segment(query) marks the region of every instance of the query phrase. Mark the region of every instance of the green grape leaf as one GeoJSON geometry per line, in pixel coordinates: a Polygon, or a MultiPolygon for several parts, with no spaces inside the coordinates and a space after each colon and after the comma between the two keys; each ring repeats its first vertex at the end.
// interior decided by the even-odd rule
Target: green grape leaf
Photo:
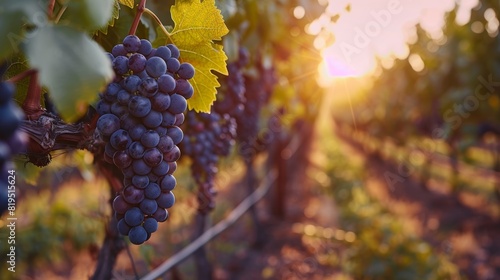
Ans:
{"type": "Polygon", "coordinates": [[[111,63],[102,48],[88,37],[86,33],[74,29],[70,27],[59,25],[48,25],[35,30],[28,38],[25,52],[32,67],[39,70],[40,83],[48,89],[62,117],[68,121],[73,121],[86,112],[88,103],[93,102],[97,97],[99,92],[113,77],[111,63]]]}
{"type": "Polygon", "coordinates": [[[134,8],[134,0],[118,0],[119,3],[132,9],[134,8]]]}
{"type": "Polygon", "coordinates": [[[16,1],[0,0],[0,43],[0,61],[19,51],[19,44],[25,39],[25,31],[23,27],[25,22],[29,22],[35,24],[44,24],[46,20],[46,15],[44,11],[47,6],[45,1],[30,0],[20,1],[16,1]]]}
{"type": "Polygon", "coordinates": [[[103,34],[107,35],[109,26],[110,27],[113,27],[115,24],[115,20],[119,18],[120,12],[120,6],[118,1],[114,1],[114,5],[111,17],[107,24],[102,27],[97,31],[100,32],[103,34]]]}
{"type": "Polygon", "coordinates": [[[227,75],[226,61],[227,57],[223,50],[222,45],[214,43],[214,41],[220,41],[229,31],[226,26],[220,11],[215,5],[215,0],[206,0],[202,2],[198,0],[193,0],[189,1],[176,1],[176,4],[171,7],[171,16],[175,26],[169,35],[160,32],[154,45],[163,45],[170,41],[178,47],[181,53],[181,60],[192,64],[196,68],[196,73],[194,77],[191,81],[195,91],[193,97],[187,101],[190,109],[200,112],[210,112],[210,108],[216,97],[217,89],[220,85],[215,74],[211,72],[213,70],[225,75],[227,75]]]}
{"type": "Polygon", "coordinates": [[[114,0],[80,0],[78,1],[68,1],[66,8],[59,22],[62,23],[66,23],[87,30],[94,31],[106,25],[111,18],[113,10],[113,4],[114,0]]]}

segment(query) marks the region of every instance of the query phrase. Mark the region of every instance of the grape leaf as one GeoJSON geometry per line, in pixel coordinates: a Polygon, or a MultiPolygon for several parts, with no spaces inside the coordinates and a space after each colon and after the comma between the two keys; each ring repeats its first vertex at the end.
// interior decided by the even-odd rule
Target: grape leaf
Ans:
{"type": "Polygon", "coordinates": [[[115,23],[115,20],[119,18],[120,12],[120,6],[118,1],[114,1],[114,5],[111,18],[110,19],[107,24],[102,27],[97,31],[100,32],[103,34],[107,35],[109,26],[110,27],[113,27],[115,23]]]}
{"type": "Polygon", "coordinates": [[[39,71],[40,83],[48,89],[62,117],[68,121],[73,121],[86,112],[88,103],[96,99],[100,90],[113,78],[111,63],[102,48],[95,42],[90,39],[86,33],[67,26],[57,25],[47,25],[30,33],[24,48],[31,66],[39,71]]]}
{"type": "Polygon", "coordinates": [[[134,8],[134,0],[118,0],[119,3],[132,9],[134,8]]]}
{"type": "Polygon", "coordinates": [[[63,14],[59,22],[67,22],[68,24],[88,30],[94,31],[106,25],[109,21],[111,17],[113,10],[113,4],[114,0],[82,0],[78,1],[69,1],[63,14]]]}
{"type": "Polygon", "coordinates": [[[215,0],[205,0],[201,2],[198,0],[189,1],[176,1],[176,4],[171,7],[171,16],[175,26],[169,35],[160,33],[155,43],[164,44],[170,41],[178,47],[181,53],[181,57],[182,61],[191,63],[196,69],[196,73],[191,82],[195,90],[193,97],[188,100],[189,109],[193,109],[198,112],[210,112],[210,108],[216,97],[217,89],[220,85],[215,74],[211,72],[213,70],[225,75],[227,75],[226,61],[227,57],[223,50],[222,45],[213,42],[220,39],[229,32],[225,24],[220,11],[215,5],[215,0]]]}
{"type": "Polygon", "coordinates": [[[24,24],[28,22],[35,24],[44,23],[46,19],[46,14],[40,9],[45,9],[47,5],[46,1],[30,0],[18,1],[0,0],[0,43],[0,62],[12,54],[18,52],[19,45],[24,39],[25,35],[24,24]]]}

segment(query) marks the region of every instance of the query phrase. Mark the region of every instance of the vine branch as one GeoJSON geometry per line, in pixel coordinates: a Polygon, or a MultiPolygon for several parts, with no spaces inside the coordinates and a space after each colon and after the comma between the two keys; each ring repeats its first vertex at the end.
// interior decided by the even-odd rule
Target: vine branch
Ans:
{"type": "Polygon", "coordinates": [[[167,36],[168,40],[173,43],[173,41],[171,38],[171,34],[168,32],[163,24],[156,14],[154,12],[147,8],[145,8],[144,11],[146,14],[153,18],[153,19],[158,25],[161,29],[163,33],[167,36]]]}
{"type": "Polygon", "coordinates": [[[137,8],[137,13],[134,18],[134,20],[131,26],[129,33],[129,35],[133,35],[136,33],[139,22],[142,15],[146,9],[145,7],[146,3],[146,0],[141,0],[137,8]]]}

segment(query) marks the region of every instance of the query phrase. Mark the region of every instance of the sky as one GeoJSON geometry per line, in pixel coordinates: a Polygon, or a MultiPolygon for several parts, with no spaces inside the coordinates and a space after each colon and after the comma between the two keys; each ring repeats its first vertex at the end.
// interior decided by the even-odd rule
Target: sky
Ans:
{"type": "MultiPolygon", "coordinates": [[[[455,0],[328,0],[328,6],[324,20],[319,20],[310,26],[311,30],[318,27],[329,23],[329,15],[341,14],[340,19],[334,24],[329,24],[327,30],[331,31],[335,38],[335,43],[322,51],[327,72],[334,76],[358,76],[374,71],[376,57],[385,58],[384,62],[390,64],[391,57],[404,58],[408,56],[407,42],[415,38],[415,30],[414,26],[418,23],[435,38],[442,36],[441,29],[444,23],[444,14],[454,8],[455,0]],[[350,3],[350,12],[345,11],[345,7],[350,3]]],[[[460,5],[458,16],[458,22],[464,24],[469,20],[471,8],[477,5],[478,0],[457,0],[460,5]]],[[[319,38],[316,45],[321,49],[323,42],[319,38]]]]}

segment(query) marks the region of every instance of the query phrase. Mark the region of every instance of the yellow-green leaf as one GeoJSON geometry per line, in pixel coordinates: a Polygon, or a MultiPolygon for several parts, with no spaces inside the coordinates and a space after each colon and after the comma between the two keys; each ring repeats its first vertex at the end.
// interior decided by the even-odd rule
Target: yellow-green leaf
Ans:
{"type": "MultiPolygon", "coordinates": [[[[196,68],[196,73],[194,77],[191,81],[195,91],[193,97],[188,100],[189,109],[192,109],[198,112],[210,112],[210,107],[215,100],[217,91],[216,88],[220,86],[216,75],[211,72],[213,70],[225,75],[227,75],[226,61],[227,57],[223,50],[222,45],[214,43],[214,41],[220,41],[229,31],[226,26],[220,11],[215,4],[215,0],[205,0],[202,2],[195,0],[188,1],[183,0],[181,1],[176,1],[175,5],[171,7],[171,16],[174,23],[174,27],[169,38],[179,49],[181,53],[181,60],[192,64],[196,68]]],[[[164,36],[163,44],[168,42],[164,36]]]]}
{"type": "Polygon", "coordinates": [[[134,0],[118,0],[120,4],[121,4],[130,8],[134,8],[134,0]]]}

